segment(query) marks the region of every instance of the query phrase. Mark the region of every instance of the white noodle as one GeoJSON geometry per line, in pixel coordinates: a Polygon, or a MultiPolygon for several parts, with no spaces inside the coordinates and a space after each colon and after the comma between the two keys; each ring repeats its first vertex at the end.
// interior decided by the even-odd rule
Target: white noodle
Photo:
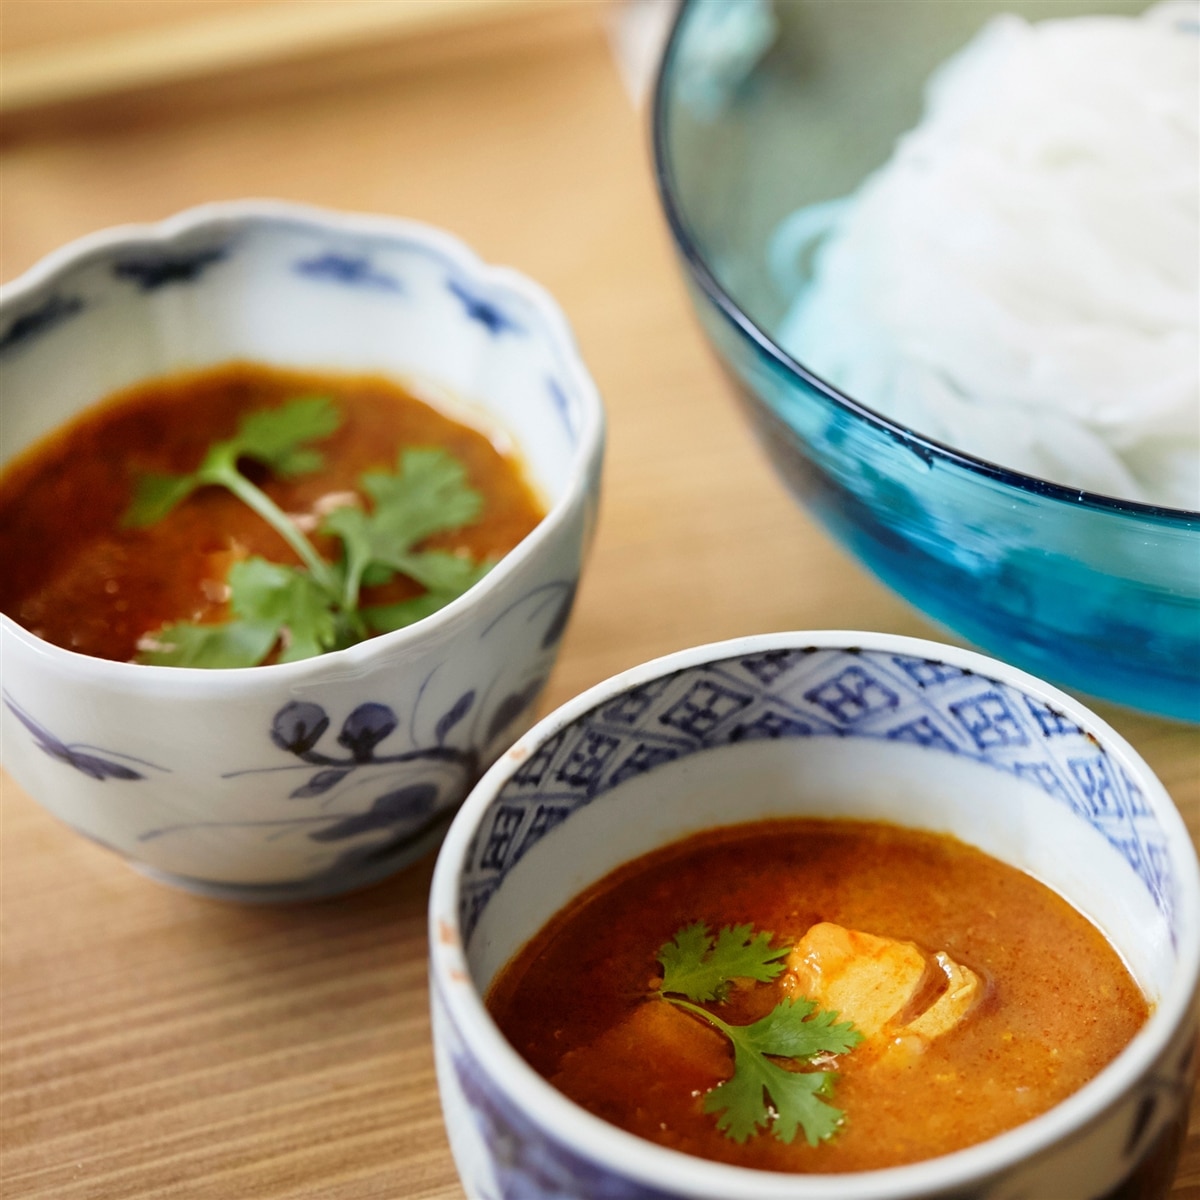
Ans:
{"type": "Polygon", "coordinates": [[[1096,493],[1185,509],[1200,510],[1200,68],[1200,4],[1175,0],[1137,18],[1098,16],[1029,23],[1011,14],[995,18],[927,82],[925,117],[899,141],[891,159],[845,201],[804,209],[780,226],[771,250],[776,278],[800,290],[778,331],[780,342],[802,363],[852,397],[938,441],[1024,473],[1096,493]],[[811,276],[797,265],[811,257],[811,276]]]}

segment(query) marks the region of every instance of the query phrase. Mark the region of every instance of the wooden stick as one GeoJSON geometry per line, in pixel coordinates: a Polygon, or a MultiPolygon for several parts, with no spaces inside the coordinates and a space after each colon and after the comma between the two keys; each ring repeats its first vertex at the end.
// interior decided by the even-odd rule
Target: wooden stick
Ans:
{"type": "Polygon", "coordinates": [[[256,6],[166,25],[15,51],[0,57],[0,113],[14,113],[47,105],[74,102],[107,94],[186,81],[221,72],[316,54],[341,51],[380,41],[443,31],[554,9],[573,0],[313,0],[305,3],[256,6]]]}

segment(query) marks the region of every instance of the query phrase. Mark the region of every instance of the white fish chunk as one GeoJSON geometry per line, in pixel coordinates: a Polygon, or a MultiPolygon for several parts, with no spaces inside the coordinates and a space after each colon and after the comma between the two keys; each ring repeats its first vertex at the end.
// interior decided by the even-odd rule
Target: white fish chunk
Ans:
{"type": "Polygon", "coordinates": [[[841,1021],[852,1021],[864,1038],[897,1041],[911,1045],[914,1038],[925,1044],[957,1027],[983,993],[982,982],[977,974],[940,951],[931,956],[913,943],[849,929],[831,922],[822,922],[812,926],[789,953],[782,982],[785,989],[814,1001],[820,1008],[837,1012],[841,1021]]]}

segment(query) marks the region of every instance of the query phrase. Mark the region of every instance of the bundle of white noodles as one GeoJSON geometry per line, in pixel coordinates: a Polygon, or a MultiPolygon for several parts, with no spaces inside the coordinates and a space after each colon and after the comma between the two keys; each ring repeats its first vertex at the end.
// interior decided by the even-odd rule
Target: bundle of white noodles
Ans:
{"type": "Polygon", "coordinates": [[[1200,142],[1199,4],[1171,2],[1137,18],[1098,16],[1030,23],[1014,16],[998,17],[929,80],[922,123],[899,141],[892,159],[846,200],[802,210],[780,226],[770,252],[782,284],[798,297],[778,330],[780,342],[801,362],[852,397],[943,443],[1027,474],[1091,492],[1177,508],[1200,509],[1200,142]]]}

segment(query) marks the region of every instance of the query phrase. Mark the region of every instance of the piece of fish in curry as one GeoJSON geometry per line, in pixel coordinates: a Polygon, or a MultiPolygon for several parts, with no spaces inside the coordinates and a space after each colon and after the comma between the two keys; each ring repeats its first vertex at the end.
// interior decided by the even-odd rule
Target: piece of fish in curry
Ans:
{"type": "Polygon", "coordinates": [[[785,990],[812,1000],[820,1008],[837,1012],[841,1020],[852,1022],[865,1039],[886,1039],[913,1049],[956,1028],[983,993],[981,977],[940,951],[931,956],[912,943],[850,929],[828,921],[811,926],[789,953],[781,983],[785,990]]]}

